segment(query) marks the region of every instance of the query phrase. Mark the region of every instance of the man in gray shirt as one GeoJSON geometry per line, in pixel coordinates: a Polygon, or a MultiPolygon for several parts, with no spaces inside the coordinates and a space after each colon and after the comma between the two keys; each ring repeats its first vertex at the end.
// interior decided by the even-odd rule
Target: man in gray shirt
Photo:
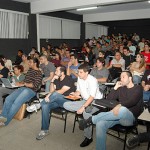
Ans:
{"type": "Polygon", "coordinates": [[[97,42],[96,45],[97,46],[93,48],[93,55],[94,53],[96,60],[99,56],[99,50],[100,52],[102,48],[100,42],[97,42]]]}
{"type": "Polygon", "coordinates": [[[50,88],[50,82],[53,77],[54,77],[55,69],[56,71],[54,64],[50,62],[47,60],[47,56],[43,55],[41,55],[40,58],[40,64],[41,62],[40,67],[41,68],[43,75],[44,73],[44,79],[43,77],[42,83],[45,84],[45,92],[49,92],[50,88]]]}
{"type": "Polygon", "coordinates": [[[99,84],[99,88],[101,91],[102,93],[104,91],[105,87],[106,86],[102,84],[106,82],[107,82],[108,76],[109,76],[109,72],[108,69],[105,68],[104,65],[105,67],[105,62],[104,58],[102,58],[98,57],[96,60],[96,65],[97,67],[92,69],[90,74],[96,78],[99,84]]]}

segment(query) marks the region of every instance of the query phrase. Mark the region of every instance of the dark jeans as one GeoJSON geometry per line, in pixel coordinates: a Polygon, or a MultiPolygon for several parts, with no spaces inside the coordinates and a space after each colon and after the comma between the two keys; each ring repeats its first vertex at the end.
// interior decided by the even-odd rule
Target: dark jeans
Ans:
{"type": "Polygon", "coordinates": [[[49,120],[50,116],[50,112],[51,110],[59,107],[63,107],[63,104],[69,100],[65,99],[63,95],[56,92],[55,92],[51,94],[49,98],[50,101],[48,102],[45,101],[45,99],[41,102],[42,112],[42,125],[41,130],[48,130],[49,128],[49,122],[50,124],[49,120]]]}
{"type": "Polygon", "coordinates": [[[148,132],[140,133],[138,136],[140,144],[141,143],[146,142],[150,142],[150,131],[148,132]]]}

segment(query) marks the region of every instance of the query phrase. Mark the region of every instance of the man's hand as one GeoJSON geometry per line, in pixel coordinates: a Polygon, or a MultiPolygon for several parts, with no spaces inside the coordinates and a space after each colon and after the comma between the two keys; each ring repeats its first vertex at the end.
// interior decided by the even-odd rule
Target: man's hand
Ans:
{"type": "Polygon", "coordinates": [[[54,82],[54,80],[59,78],[59,76],[55,75],[54,74],[53,80],[52,78],[51,82],[54,82]]]}
{"type": "Polygon", "coordinates": [[[72,74],[76,74],[76,72],[74,70],[70,69],[70,71],[72,74]]]}
{"type": "Polygon", "coordinates": [[[80,93],[76,92],[71,92],[70,95],[78,97],[80,96],[80,93]]]}
{"type": "Polygon", "coordinates": [[[123,86],[121,81],[118,81],[115,86],[114,89],[115,90],[119,89],[118,88],[123,86]]]}
{"type": "Polygon", "coordinates": [[[51,94],[50,92],[45,98],[46,103],[47,102],[50,102],[50,98],[49,98],[51,94]]]}
{"type": "Polygon", "coordinates": [[[145,91],[149,91],[150,87],[149,85],[145,85],[144,90],[145,91]]]}
{"type": "Polygon", "coordinates": [[[72,66],[72,62],[70,60],[68,63],[68,67],[72,66]]]}
{"type": "Polygon", "coordinates": [[[121,107],[121,104],[118,104],[118,105],[114,107],[111,111],[113,112],[115,116],[118,116],[120,107],[121,107]]]}
{"type": "Polygon", "coordinates": [[[46,81],[44,80],[42,80],[42,85],[45,85],[46,81]]]}
{"type": "Polygon", "coordinates": [[[24,83],[16,82],[15,81],[15,85],[19,87],[24,86],[24,83]]]}
{"type": "Polygon", "coordinates": [[[77,114],[82,114],[85,109],[86,108],[82,106],[78,111],[77,109],[77,114]]]}

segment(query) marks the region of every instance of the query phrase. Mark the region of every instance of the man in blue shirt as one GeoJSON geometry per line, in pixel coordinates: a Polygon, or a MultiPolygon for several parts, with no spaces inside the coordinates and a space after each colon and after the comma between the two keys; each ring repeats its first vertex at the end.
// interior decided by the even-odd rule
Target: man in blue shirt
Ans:
{"type": "Polygon", "coordinates": [[[72,54],[69,62],[67,68],[67,75],[71,76],[74,80],[76,83],[78,76],[78,68],[80,65],[78,62],[78,56],[74,54],[72,54]]]}

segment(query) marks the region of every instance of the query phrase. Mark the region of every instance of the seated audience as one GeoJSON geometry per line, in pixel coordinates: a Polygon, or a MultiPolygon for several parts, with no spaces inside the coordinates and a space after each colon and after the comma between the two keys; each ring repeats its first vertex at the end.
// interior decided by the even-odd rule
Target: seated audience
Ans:
{"type": "Polygon", "coordinates": [[[16,85],[20,87],[20,88],[17,89],[8,96],[6,97],[5,102],[3,107],[2,112],[0,116],[0,124],[1,126],[5,126],[8,125],[23,104],[28,101],[35,96],[37,91],[38,91],[41,86],[42,80],[42,75],[40,70],[39,69],[39,61],[35,58],[33,58],[29,60],[29,66],[30,68],[26,75],[25,80],[22,82],[16,82],[16,85]]]}
{"type": "MultiPolygon", "coordinates": [[[[88,64],[83,64],[79,66],[78,70],[78,74],[77,87],[76,92],[71,93],[71,95],[76,96],[80,96],[81,94],[82,100],[80,101],[70,102],[66,102],[64,103],[64,107],[65,109],[73,112],[77,112],[77,114],[83,114],[83,116],[85,119],[91,116],[93,116],[91,115],[99,110],[95,107],[94,107],[91,105],[94,99],[101,99],[103,95],[102,94],[99,90],[98,82],[96,79],[96,78],[89,74],[89,70],[90,70],[89,66],[86,65],[88,64]]],[[[85,139],[84,140],[80,145],[80,147],[85,147],[87,146],[93,141],[92,136],[92,126],[87,128],[84,131],[84,135],[85,139]]]]}
{"type": "Polygon", "coordinates": [[[24,69],[23,73],[26,74],[28,72],[29,68],[29,63],[28,56],[25,54],[23,54],[22,57],[22,62],[19,64],[22,65],[24,69]]]}
{"type": "Polygon", "coordinates": [[[134,57],[136,52],[136,48],[133,44],[132,41],[128,41],[128,45],[127,45],[129,48],[130,52],[134,57]]]}
{"type": "Polygon", "coordinates": [[[8,77],[9,69],[5,67],[4,61],[1,59],[0,60],[0,78],[7,78],[8,77]]]}
{"type": "Polygon", "coordinates": [[[55,67],[53,63],[48,61],[47,58],[47,56],[43,55],[41,55],[40,57],[40,61],[41,65],[40,63],[40,69],[41,69],[44,76],[44,77],[42,81],[43,84],[45,84],[45,92],[49,92],[50,85],[51,81],[54,76],[55,71],[55,67]]]}
{"type": "Polygon", "coordinates": [[[112,47],[109,43],[110,42],[106,42],[106,40],[103,46],[102,45],[102,50],[106,52],[108,51],[109,53],[111,51],[112,47]]]}
{"type": "Polygon", "coordinates": [[[45,46],[42,46],[41,49],[41,54],[45,54],[44,53],[46,50],[45,46]]]}
{"type": "Polygon", "coordinates": [[[104,58],[105,60],[105,67],[108,67],[109,65],[109,57],[105,57],[105,52],[103,51],[99,51],[99,56],[100,58],[104,58]]]}
{"type": "Polygon", "coordinates": [[[144,56],[141,54],[137,54],[136,59],[136,61],[132,63],[131,67],[130,65],[130,70],[133,76],[133,82],[134,84],[138,84],[142,82],[141,81],[142,76],[144,73],[146,65],[145,63],[144,56]]]}
{"type": "Polygon", "coordinates": [[[56,67],[61,66],[61,57],[60,53],[56,52],[55,51],[55,55],[53,55],[53,59],[51,61],[55,66],[56,67]]]}
{"type": "Polygon", "coordinates": [[[63,66],[61,66],[56,68],[55,75],[51,81],[50,92],[41,103],[42,111],[42,125],[40,133],[37,135],[36,139],[39,140],[43,139],[43,138],[49,134],[49,127],[50,119],[49,121],[50,115],[50,111],[55,108],[62,107],[63,107],[64,102],[68,101],[69,100],[65,99],[65,96],[68,96],[70,93],[75,91],[74,80],[73,82],[72,78],[66,75],[66,68],[63,66]]]}
{"type": "Polygon", "coordinates": [[[40,62],[40,54],[37,50],[34,55],[34,58],[37,58],[40,62]]]}
{"type": "Polygon", "coordinates": [[[119,51],[121,54],[122,57],[123,53],[124,46],[125,45],[121,44],[119,46],[119,51]]]}
{"type": "Polygon", "coordinates": [[[12,61],[11,60],[6,58],[4,55],[0,55],[0,59],[2,59],[4,61],[5,65],[5,67],[9,69],[10,70],[12,70],[12,61]]]}
{"type": "Polygon", "coordinates": [[[144,42],[145,44],[145,40],[146,39],[142,38],[141,42],[139,42],[138,46],[140,50],[140,52],[144,51],[144,44],[145,46],[144,42]]]}
{"type": "Polygon", "coordinates": [[[82,53],[86,53],[86,47],[89,46],[87,42],[84,42],[82,48],[82,53]]]}
{"type": "Polygon", "coordinates": [[[66,66],[67,66],[69,61],[70,61],[70,51],[69,50],[65,50],[64,52],[64,56],[62,53],[61,60],[61,65],[66,66]]]}
{"type": "Polygon", "coordinates": [[[114,58],[111,62],[109,67],[106,68],[109,69],[112,79],[115,79],[119,77],[121,73],[121,72],[125,70],[125,61],[122,57],[121,59],[121,53],[120,52],[116,52],[114,58]]]}
{"type": "Polygon", "coordinates": [[[134,56],[130,54],[130,51],[128,47],[123,47],[123,58],[125,61],[125,69],[129,69],[130,65],[134,62],[134,56]]]}
{"type": "Polygon", "coordinates": [[[144,47],[144,51],[140,53],[143,55],[144,55],[145,60],[146,64],[146,69],[150,69],[150,48],[149,44],[145,44],[144,47]]]}
{"type": "Polygon", "coordinates": [[[22,59],[23,51],[22,50],[18,50],[18,51],[15,62],[14,61],[13,65],[20,65],[21,61],[22,63],[22,59]]]}
{"type": "Polygon", "coordinates": [[[53,50],[52,45],[51,44],[47,44],[47,50],[49,54],[52,54],[53,50]]]}
{"type": "Polygon", "coordinates": [[[90,74],[96,78],[99,84],[99,88],[102,93],[105,89],[105,85],[102,84],[105,83],[106,83],[109,75],[109,73],[108,69],[105,68],[104,65],[105,67],[105,62],[104,58],[102,58],[98,57],[96,60],[96,68],[93,68],[90,73],[90,74]]]}
{"type": "Polygon", "coordinates": [[[100,42],[97,42],[95,47],[94,47],[92,51],[94,52],[92,53],[96,56],[94,57],[97,58],[99,57],[99,50],[100,52],[102,48],[100,42]]]}
{"type": "Polygon", "coordinates": [[[93,66],[94,65],[94,61],[93,58],[94,60],[94,55],[93,55],[91,47],[87,46],[89,47],[86,47],[85,59],[85,63],[86,62],[90,65],[88,66],[93,66]]]}
{"type": "Polygon", "coordinates": [[[74,81],[76,82],[78,77],[78,68],[80,65],[78,62],[78,56],[74,54],[72,54],[69,62],[67,68],[67,75],[71,76],[74,81]]]}
{"type": "Polygon", "coordinates": [[[145,101],[149,101],[150,103],[150,70],[146,70],[143,77],[142,78],[142,84],[141,82],[143,89],[143,100],[145,101]]]}
{"type": "Polygon", "coordinates": [[[30,57],[33,58],[35,54],[36,50],[37,51],[35,47],[32,47],[32,49],[30,53],[29,54],[30,57]]]}
{"type": "Polygon", "coordinates": [[[131,126],[133,125],[135,121],[142,112],[143,110],[143,104],[142,87],[138,85],[134,85],[132,81],[132,75],[131,73],[127,71],[123,71],[121,74],[121,81],[118,81],[115,86],[113,90],[111,91],[106,100],[119,100],[119,104],[117,105],[111,110],[107,112],[102,112],[97,115],[88,118],[88,119],[79,121],[79,125],[80,129],[84,129],[88,127],[93,124],[97,125],[96,126],[96,150],[106,150],[106,142],[107,130],[117,124],[120,124],[124,126],[131,126]]]}
{"type": "MultiPolygon", "coordinates": [[[[26,75],[22,74],[23,70],[23,67],[19,65],[18,66],[14,66],[13,71],[14,72],[9,72],[9,77],[7,78],[11,81],[9,82],[14,82],[13,84],[17,83],[16,82],[20,82],[24,81],[25,77],[25,76],[26,75]]],[[[16,88],[12,89],[3,87],[0,87],[0,111],[2,109],[3,105],[3,100],[2,96],[6,95],[7,94],[11,94],[15,89],[16,88]]]]}

